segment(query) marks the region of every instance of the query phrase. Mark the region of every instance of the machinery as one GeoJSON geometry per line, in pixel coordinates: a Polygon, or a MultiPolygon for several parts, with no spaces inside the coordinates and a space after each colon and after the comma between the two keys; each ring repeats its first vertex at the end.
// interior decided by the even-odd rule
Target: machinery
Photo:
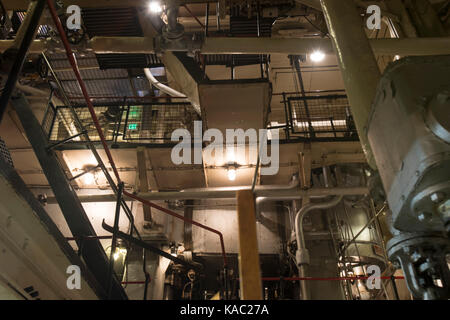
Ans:
{"type": "MultiPolygon", "coordinates": [[[[0,1],[0,123],[3,119],[0,143],[0,187],[8,197],[0,226],[0,245],[25,272],[23,277],[0,258],[0,284],[9,283],[25,298],[67,298],[199,300],[241,300],[334,299],[361,300],[400,298],[395,280],[405,281],[413,299],[450,300],[450,37],[449,1],[374,1],[384,18],[381,30],[366,28],[368,2],[348,0],[204,1],[155,1],[123,5],[115,0],[98,9],[93,3],[82,9],[80,29],[68,29],[67,1],[32,0],[26,12],[11,2],[0,1]],[[185,129],[195,137],[198,131],[195,121],[224,135],[228,129],[266,129],[270,134],[269,143],[280,151],[275,175],[263,175],[261,150],[243,139],[242,154],[231,152],[218,159],[206,151],[213,143],[192,141],[194,161],[175,164],[171,155],[174,130],[185,129]],[[64,287],[65,268],[68,263],[82,266],[84,291],[74,293],[64,287]],[[32,252],[45,252],[43,261],[28,261],[28,241],[33,242],[32,252]],[[372,270],[379,270],[381,287],[374,288],[367,281],[372,270]],[[49,268],[60,281],[56,284],[43,270],[49,268]],[[13,213],[20,205],[24,208],[15,222],[13,213]],[[9,250],[12,242],[22,244],[9,250]]],[[[402,298],[411,298],[405,288],[402,298]]]]}
{"type": "Polygon", "coordinates": [[[404,58],[392,64],[385,72],[379,85],[368,126],[368,137],[373,150],[380,174],[392,212],[391,223],[393,237],[387,245],[389,258],[404,270],[408,286],[415,298],[426,299],[449,299],[450,293],[448,289],[450,278],[447,256],[450,252],[450,214],[449,210],[450,188],[450,82],[447,75],[450,70],[450,56],[431,56],[427,57],[404,58]]]}

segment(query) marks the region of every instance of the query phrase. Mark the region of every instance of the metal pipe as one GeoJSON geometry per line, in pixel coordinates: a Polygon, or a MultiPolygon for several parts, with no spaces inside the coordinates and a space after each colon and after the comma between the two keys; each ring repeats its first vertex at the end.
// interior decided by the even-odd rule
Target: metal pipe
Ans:
{"type": "Polygon", "coordinates": [[[113,281],[114,273],[114,255],[116,250],[117,240],[117,233],[119,230],[119,223],[121,206],[121,202],[123,193],[124,184],[122,181],[118,186],[118,192],[117,196],[115,213],[114,218],[114,223],[112,232],[112,236],[111,249],[109,257],[109,264],[108,275],[109,281],[108,280],[107,294],[109,300],[111,297],[111,290],[113,281]]]}
{"type": "Polygon", "coordinates": [[[365,224],[357,234],[353,236],[353,237],[341,250],[344,255],[345,250],[354,242],[356,242],[356,240],[366,229],[366,228],[370,226],[383,211],[384,213],[385,208],[387,207],[386,204],[365,224]]]}
{"type": "Polygon", "coordinates": [[[189,8],[186,3],[184,6],[183,4],[183,6],[186,10],[197,22],[201,27],[204,31],[205,28],[205,25],[199,20],[197,16],[193,14],[193,13],[189,8]]]}
{"type": "Polygon", "coordinates": [[[210,7],[208,2],[206,5],[205,22],[205,38],[208,37],[209,29],[209,11],[210,7]]]}
{"type": "Polygon", "coordinates": [[[161,83],[154,77],[149,68],[144,68],[144,72],[150,84],[154,86],[163,92],[173,97],[182,98],[188,98],[184,94],[177,91],[161,83]]]}
{"type": "Polygon", "coordinates": [[[202,224],[195,221],[182,216],[172,211],[153,203],[143,199],[142,198],[132,194],[124,191],[124,195],[129,197],[142,203],[147,206],[152,207],[160,211],[177,218],[182,220],[186,222],[204,229],[210,232],[217,234],[219,237],[222,253],[224,263],[224,267],[228,266],[227,265],[227,259],[226,254],[223,237],[223,234],[219,231],[202,224]]]}
{"type": "Polygon", "coordinates": [[[357,7],[353,0],[321,0],[321,4],[338,60],[349,100],[354,121],[358,132],[362,147],[367,159],[368,163],[372,168],[376,168],[375,160],[367,137],[366,127],[377,86],[381,78],[380,71],[377,62],[362,24],[361,18],[358,12],[357,7]]]}
{"type": "Polygon", "coordinates": [[[48,7],[49,7],[52,18],[56,26],[59,33],[66,52],[66,55],[72,67],[79,85],[88,107],[88,109],[92,118],[105,152],[113,171],[119,183],[120,182],[119,175],[111,154],[107,145],[105,141],[105,138],[94,109],[86,87],[83,81],[73,52],[68,41],[64,28],[57,14],[55,6],[52,0],[47,0],[48,7]]]}
{"type": "Polygon", "coordinates": [[[167,15],[167,28],[168,32],[171,32],[176,33],[178,30],[177,26],[178,24],[178,15],[179,7],[175,1],[169,1],[167,12],[166,17],[167,15]]]}
{"type": "MultiPolygon", "coordinates": [[[[298,212],[295,219],[295,229],[297,245],[296,260],[298,265],[299,273],[299,277],[306,277],[306,267],[310,262],[309,252],[306,248],[303,229],[303,219],[305,215],[313,210],[323,209],[327,209],[335,206],[341,201],[343,197],[342,195],[338,195],[331,200],[327,202],[317,203],[309,203],[303,206],[298,212]]],[[[301,300],[308,300],[308,292],[307,287],[305,282],[300,282],[301,292],[301,300]]]]}
{"type": "MultiPolygon", "coordinates": [[[[288,201],[301,199],[306,197],[311,198],[323,197],[337,195],[347,196],[356,195],[364,195],[370,193],[367,187],[338,188],[315,188],[304,190],[297,187],[292,189],[255,189],[255,198],[263,198],[259,202],[283,200],[288,201]]],[[[214,199],[235,199],[235,191],[243,189],[233,189],[221,191],[209,191],[206,187],[204,191],[200,190],[191,192],[181,192],[177,191],[171,192],[154,192],[138,193],[134,196],[147,200],[191,200],[214,199]]],[[[79,200],[84,203],[97,202],[115,202],[116,196],[112,193],[107,194],[93,195],[78,195],[79,200]]],[[[50,196],[46,199],[48,204],[56,204],[57,202],[54,196],[50,196]]]]}
{"type": "MultiPolygon", "coordinates": [[[[327,54],[334,54],[331,39],[311,38],[292,39],[274,38],[244,38],[209,37],[204,40],[203,46],[198,51],[203,54],[288,54],[305,55],[310,53],[315,50],[319,49],[327,54]]],[[[450,54],[450,37],[434,37],[430,38],[403,38],[369,39],[370,46],[375,54],[392,56],[396,55],[405,56],[417,56],[440,55],[450,54]]],[[[94,53],[100,54],[129,53],[151,54],[155,53],[154,39],[150,37],[94,37],[88,42],[94,53]]],[[[44,40],[34,40],[29,49],[29,53],[35,53],[39,54],[47,49],[47,42],[44,40]]],[[[3,52],[13,45],[13,40],[0,40],[0,52],[3,52]]]]}

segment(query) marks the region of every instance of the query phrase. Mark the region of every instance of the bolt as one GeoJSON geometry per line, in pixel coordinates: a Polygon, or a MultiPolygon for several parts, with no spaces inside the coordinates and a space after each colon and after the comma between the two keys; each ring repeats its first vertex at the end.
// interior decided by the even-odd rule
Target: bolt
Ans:
{"type": "Polygon", "coordinates": [[[442,202],[445,196],[446,195],[441,192],[437,192],[433,193],[430,197],[431,201],[435,203],[439,203],[442,202]]]}
{"type": "Polygon", "coordinates": [[[423,212],[418,215],[418,220],[422,222],[428,221],[432,218],[432,214],[427,212],[423,212]]]}

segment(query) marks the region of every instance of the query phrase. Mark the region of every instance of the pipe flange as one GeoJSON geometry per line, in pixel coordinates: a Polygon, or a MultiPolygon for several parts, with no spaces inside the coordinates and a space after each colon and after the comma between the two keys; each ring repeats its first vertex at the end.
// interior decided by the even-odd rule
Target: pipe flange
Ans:
{"type": "Polygon", "coordinates": [[[446,256],[450,250],[450,246],[449,239],[440,233],[428,234],[420,234],[402,233],[392,239],[387,244],[387,253],[389,258],[396,267],[401,267],[404,273],[407,286],[414,297],[418,299],[431,300],[450,299],[450,293],[448,289],[450,285],[450,271],[447,264],[446,256]]]}

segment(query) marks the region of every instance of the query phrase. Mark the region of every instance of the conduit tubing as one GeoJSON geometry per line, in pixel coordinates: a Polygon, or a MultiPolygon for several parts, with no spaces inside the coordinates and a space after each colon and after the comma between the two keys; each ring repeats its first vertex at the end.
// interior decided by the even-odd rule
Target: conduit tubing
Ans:
{"type": "MultiPolygon", "coordinates": [[[[342,195],[338,195],[330,201],[321,203],[309,203],[303,206],[298,212],[295,218],[295,230],[297,245],[298,248],[296,254],[296,258],[300,277],[305,277],[306,273],[306,265],[309,265],[309,253],[306,247],[303,230],[303,219],[305,215],[313,210],[322,209],[327,209],[335,206],[341,201],[343,197],[342,195]]],[[[300,283],[301,293],[301,300],[308,300],[308,292],[305,281],[300,283]]]]}
{"type": "Polygon", "coordinates": [[[163,92],[171,96],[171,97],[184,98],[188,98],[184,94],[177,91],[161,83],[154,77],[149,68],[144,68],[144,72],[147,78],[151,84],[163,92]]]}
{"type": "MultiPolygon", "coordinates": [[[[73,52],[67,39],[64,29],[58,16],[52,0],[46,0],[53,20],[58,30],[68,58],[76,77],[78,83],[80,87],[88,108],[96,129],[99,135],[103,147],[118,183],[122,181],[121,180],[110,151],[101,128],[90,98],[83,80],[79,71],[77,63],[73,52]]],[[[184,218],[183,216],[179,215],[172,211],[157,205],[123,190],[123,195],[127,196],[149,206],[157,209],[165,213],[178,218],[188,223],[195,225],[218,235],[220,239],[222,254],[223,255],[224,267],[228,266],[222,233],[217,230],[211,228],[189,219],[184,218]]]]}

